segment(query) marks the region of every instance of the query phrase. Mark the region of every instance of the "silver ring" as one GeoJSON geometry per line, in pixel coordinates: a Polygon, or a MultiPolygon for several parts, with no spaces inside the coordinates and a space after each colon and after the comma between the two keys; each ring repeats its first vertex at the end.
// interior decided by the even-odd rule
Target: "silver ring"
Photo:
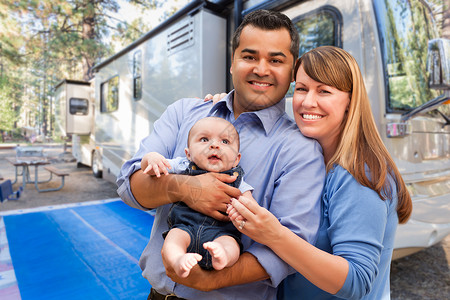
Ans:
{"type": "Polygon", "coordinates": [[[244,220],[242,220],[238,228],[241,230],[244,228],[246,221],[244,220]]]}

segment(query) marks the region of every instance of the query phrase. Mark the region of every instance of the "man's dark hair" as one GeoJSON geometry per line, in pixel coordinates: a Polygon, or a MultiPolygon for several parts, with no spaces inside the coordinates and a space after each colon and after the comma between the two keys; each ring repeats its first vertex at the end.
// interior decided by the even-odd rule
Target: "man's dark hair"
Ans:
{"type": "Polygon", "coordinates": [[[260,29],[267,30],[278,30],[283,28],[287,29],[289,33],[291,38],[291,42],[290,51],[294,59],[294,64],[297,59],[299,51],[299,36],[297,31],[294,25],[290,19],[285,15],[281,13],[273,11],[267,10],[255,10],[244,17],[242,22],[236,30],[233,35],[232,40],[232,52],[234,56],[235,51],[239,46],[240,40],[240,36],[242,32],[243,28],[250,25],[260,29]]]}

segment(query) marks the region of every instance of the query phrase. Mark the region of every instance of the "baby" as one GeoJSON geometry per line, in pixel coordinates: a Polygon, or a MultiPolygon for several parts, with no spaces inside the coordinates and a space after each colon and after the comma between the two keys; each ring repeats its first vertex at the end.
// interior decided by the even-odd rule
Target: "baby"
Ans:
{"type": "MultiPolygon", "coordinates": [[[[182,202],[176,202],[170,209],[168,220],[170,230],[165,235],[165,241],[163,247],[163,251],[168,259],[169,264],[173,267],[178,276],[187,277],[194,266],[198,263],[202,268],[219,270],[232,265],[238,260],[241,250],[240,233],[231,222],[222,222],[193,210],[182,202]]],[[[193,175],[199,175],[208,172],[226,173],[238,177],[231,185],[240,189],[243,195],[251,195],[252,187],[245,183],[242,179],[244,173],[239,164],[241,156],[239,152],[239,136],[233,125],[224,119],[216,117],[208,117],[199,120],[192,127],[189,132],[185,157],[180,157],[170,160],[155,152],[148,153],[142,158],[141,167],[144,173],[154,176],[159,177],[163,174],[171,173],[193,175]]]]}

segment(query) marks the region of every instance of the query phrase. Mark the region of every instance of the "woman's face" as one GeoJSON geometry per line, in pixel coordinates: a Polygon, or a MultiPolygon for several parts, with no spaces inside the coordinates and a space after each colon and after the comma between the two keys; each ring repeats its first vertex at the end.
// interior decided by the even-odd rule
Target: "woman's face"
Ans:
{"type": "Polygon", "coordinates": [[[293,98],[293,110],[296,123],[303,135],[317,140],[324,147],[331,145],[336,147],[339,135],[342,129],[341,125],[350,102],[350,94],[339,90],[335,88],[313,80],[305,72],[301,65],[296,76],[296,81],[295,90],[293,98]]]}

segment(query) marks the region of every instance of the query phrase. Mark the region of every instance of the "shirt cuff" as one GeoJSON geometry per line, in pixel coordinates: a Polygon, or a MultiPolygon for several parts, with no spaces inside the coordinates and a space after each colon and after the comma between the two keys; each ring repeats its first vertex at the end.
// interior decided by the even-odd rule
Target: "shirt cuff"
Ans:
{"type": "Polygon", "coordinates": [[[287,276],[296,272],[295,269],[290,266],[286,263],[274,253],[271,249],[264,245],[255,242],[252,246],[245,251],[250,253],[256,257],[258,261],[261,265],[266,271],[270,277],[268,281],[268,284],[273,287],[277,287],[287,276]]]}
{"type": "Polygon", "coordinates": [[[134,208],[139,209],[144,211],[148,211],[149,209],[142,206],[135,198],[131,191],[130,185],[130,181],[129,180],[131,175],[135,172],[140,169],[140,161],[136,161],[138,162],[134,162],[129,168],[129,171],[125,174],[121,176],[120,180],[118,180],[118,187],[117,192],[122,201],[128,205],[134,208]]]}

